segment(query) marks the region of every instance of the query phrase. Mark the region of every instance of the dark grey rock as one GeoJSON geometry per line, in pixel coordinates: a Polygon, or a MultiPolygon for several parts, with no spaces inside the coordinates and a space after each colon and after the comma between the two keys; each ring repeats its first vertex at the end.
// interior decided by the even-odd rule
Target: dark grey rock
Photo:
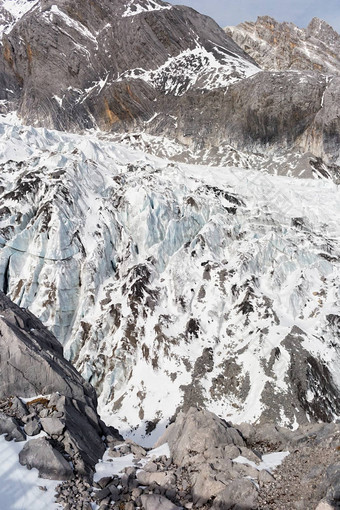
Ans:
{"type": "Polygon", "coordinates": [[[109,485],[112,481],[112,477],[103,477],[97,482],[100,488],[104,488],[109,485]]]}
{"type": "Polygon", "coordinates": [[[19,423],[13,418],[8,416],[2,412],[0,412],[0,434],[6,434],[6,440],[15,440],[16,442],[25,441],[26,437],[25,433],[21,429],[19,423]]]}
{"type": "Polygon", "coordinates": [[[111,493],[110,489],[107,487],[104,488],[99,490],[95,492],[94,497],[96,501],[101,501],[105,499],[106,498],[111,495],[111,493]]]}
{"type": "Polygon", "coordinates": [[[24,429],[25,433],[29,436],[33,436],[38,435],[41,429],[41,426],[38,420],[39,419],[34,418],[33,419],[29,421],[25,424],[24,429]]]}
{"type": "Polygon", "coordinates": [[[28,411],[26,406],[19,397],[14,397],[12,400],[12,404],[11,409],[15,414],[15,416],[19,419],[21,419],[28,414],[28,411]]]}
{"type": "Polygon", "coordinates": [[[104,453],[106,448],[105,444],[102,440],[102,436],[103,432],[100,427],[99,421],[95,422],[92,412],[89,419],[88,407],[83,403],[67,397],[64,402],[60,407],[64,415],[65,429],[63,443],[66,452],[72,457],[76,471],[81,474],[91,478],[95,465],[104,453]]]}
{"type": "Polygon", "coordinates": [[[34,468],[38,469],[40,477],[55,480],[70,480],[73,476],[73,471],[68,461],[56,450],[55,450],[45,438],[29,440],[19,454],[19,460],[21,464],[28,467],[29,469],[34,468]]]}
{"type": "Polygon", "coordinates": [[[119,498],[120,494],[120,490],[116,487],[113,485],[111,485],[107,488],[109,488],[111,494],[111,498],[113,501],[117,501],[119,498]]]}
{"type": "Polygon", "coordinates": [[[0,351],[2,382],[0,389],[0,398],[15,394],[25,397],[32,397],[38,394],[50,394],[57,391],[64,395],[72,397],[91,405],[95,408],[97,401],[95,392],[89,383],[85,382],[69,362],[63,358],[63,348],[57,340],[42,324],[35,316],[28,311],[20,308],[9,300],[4,294],[0,292],[0,331],[2,335],[2,341],[0,345],[0,351]]]}

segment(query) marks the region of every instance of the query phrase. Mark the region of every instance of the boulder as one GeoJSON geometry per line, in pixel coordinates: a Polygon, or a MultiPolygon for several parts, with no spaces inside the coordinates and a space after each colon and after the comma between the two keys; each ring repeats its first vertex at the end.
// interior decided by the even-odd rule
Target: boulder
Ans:
{"type": "Polygon", "coordinates": [[[26,406],[19,397],[15,397],[12,399],[12,403],[11,410],[15,415],[18,419],[21,419],[28,414],[28,411],[26,406]]]}
{"type": "Polygon", "coordinates": [[[209,463],[200,464],[198,472],[193,472],[191,475],[192,490],[193,502],[199,507],[205,504],[210,498],[218,495],[225,487],[225,483],[232,476],[227,471],[221,472],[215,470],[209,463]]]}
{"type": "Polygon", "coordinates": [[[17,442],[21,441],[25,441],[26,437],[24,433],[21,429],[17,420],[13,418],[8,416],[2,412],[0,412],[0,434],[6,434],[6,439],[9,440],[13,440],[13,439],[17,442]]]}
{"type": "Polygon", "coordinates": [[[68,461],[55,449],[50,444],[44,436],[43,438],[33,439],[27,442],[26,444],[19,454],[19,463],[27,467],[28,469],[35,468],[39,470],[39,477],[54,480],[70,480],[73,476],[73,471],[68,461]]]}
{"type": "Polygon", "coordinates": [[[169,500],[163,496],[159,495],[141,495],[142,506],[143,510],[181,510],[181,507],[179,507],[174,504],[169,500]]]}
{"type": "Polygon", "coordinates": [[[230,445],[245,446],[244,440],[238,431],[219,418],[214,414],[202,409],[202,410],[192,407],[186,413],[180,412],[174,423],[170,425],[156,444],[156,447],[167,442],[175,463],[182,465],[189,463],[192,456],[199,454],[204,454],[208,449],[225,445],[230,445]]]}
{"type": "Polygon", "coordinates": [[[43,429],[47,434],[52,435],[56,435],[58,436],[62,434],[65,428],[65,423],[58,418],[52,416],[52,417],[41,418],[41,425],[43,429]]]}
{"type": "Polygon", "coordinates": [[[241,510],[245,509],[249,510],[257,508],[257,502],[258,494],[255,486],[249,479],[236,479],[231,481],[225,489],[219,493],[213,503],[212,510],[227,510],[231,509],[236,510],[241,510]]]}
{"type": "Polygon", "coordinates": [[[37,418],[33,418],[25,424],[24,429],[25,433],[29,436],[33,436],[38,435],[41,429],[41,426],[37,418]]]}
{"type": "Polygon", "coordinates": [[[164,472],[157,471],[159,472],[147,472],[142,470],[137,473],[137,479],[141,485],[150,485],[155,483],[162,487],[176,484],[176,479],[175,475],[171,472],[163,471],[164,472]]]}

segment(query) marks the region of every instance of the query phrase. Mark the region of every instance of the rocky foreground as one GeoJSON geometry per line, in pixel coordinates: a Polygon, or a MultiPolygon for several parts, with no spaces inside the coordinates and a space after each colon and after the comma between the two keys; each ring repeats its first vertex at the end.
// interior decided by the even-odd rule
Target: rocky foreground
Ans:
{"type": "MultiPolygon", "coordinates": [[[[49,399],[37,399],[26,404],[16,397],[3,402],[0,420],[0,431],[7,434],[7,440],[24,441],[27,433],[27,440],[19,455],[19,462],[29,468],[37,468],[41,478],[65,480],[57,487],[56,501],[66,510],[90,510],[95,503],[100,510],[117,509],[171,510],[182,509],[222,510],[229,509],[307,509],[328,510],[340,508],[340,424],[312,424],[293,431],[270,424],[263,426],[255,426],[244,424],[234,427],[207,411],[192,408],[186,413],[181,413],[159,441],[158,446],[167,442],[170,454],[153,454],[130,440],[124,441],[118,435],[107,437],[106,468],[107,474],[99,479],[95,474],[95,481],[75,465],[73,470],[69,461],[81,456],[80,450],[72,457],[65,441],[70,435],[67,413],[58,410],[61,397],[56,394],[49,399]],[[43,437],[30,439],[42,430],[47,434],[43,437]],[[117,473],[117,467],[122,461],[125,466],[117,473]],[[279,469],[272,469],[285,457],[279,469]]],[[[83,440],[91,443],[91,430],[83,430],[83,440]]],[[[44,490],[44,480],[41,480],[41,490],[44,490]]]]}
{"type": "Polygon", "coordinates": [[[32,314],[14,305],[0,293],[1,374],[7,374],[7,380],[2,379],[0,411],[0,434],[5,434],[6,440],[23,444],[18,457],[21,465],[38,470],[41,481],[40,490],[45,491],[44,480],[60,480],[56,495],[56,508],[87,510],[92,508],[125,510],[142,509],[147,510],[206,509],[312,509],[324,510],[340,508],[340,423],[311,423],[293,431],[270,424],[254,425],[246,424],[232,425],[206,410],[192,407],[186,412],[180,412],[151,452],[130,440],[124,440],[115,429],[107,427],[97,414],[95,393],[62,356],[62,350],[53,336],[32,314]],[[44,392],[48,389],[51,393],[32,398],[33,391],[44,392]],[[21,398],[13,396],[16,386],[21,398]],[[10,368],[14,370],[15,376],[11,376],[10,368]]]}
{"type": "Polygon", "coordinates": [[[186,412],[180,412],[156,444],[160,448],[151,452],[130,440],[124,441],[116,429],[107,426],[98,418],[95,392],[63,357],[62,349],[53,335],[29,312],[13,304],[4,294],[0,294],[0,354],[2,379],[0,410],[0,434],[5,434],[6,441],[14,441],[23,445],[18,457],[21,465],[38,470],[41,481],[40,490],[45,491],[44,480],[60,480],[56,495],[57,508],[88,510],[92,508],[125,510],[142,509],[146,510],[207,509],[298,509],[315,508],[322,510],[340,507],[340,423],[317,423],[305,425],[294,431],[269,424],[256,425],[244,424],[234,426],[206,410],[192,407],[186,412]],[[285,458],[278,471],[272,470],[285,458]]]}

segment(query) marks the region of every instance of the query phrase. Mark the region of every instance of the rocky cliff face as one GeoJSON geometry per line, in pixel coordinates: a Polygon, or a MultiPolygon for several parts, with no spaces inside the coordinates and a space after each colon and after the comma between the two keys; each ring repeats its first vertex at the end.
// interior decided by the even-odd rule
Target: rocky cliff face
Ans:
{"type": "Polygon", "coordinates": [[[91,479],[96,464],[103,454],[106,447],[103,439],[108,436],[112,439],[119,437],[116,431],[107,427],[99,418],[97,411],[97,400],[94,388],[84,380],[71,364],[63,356],[63,349],[60,343],[32,313],[15,305],[1,291],[0,296],[0,352],[1,374],[0,397],[0,434],[7,433],[7,440],[27,441],[19,456],[21,464],[37,468],[42,478],[62,480],[70,479],[76,474],[91,479]],[[46,434],[36,439],[29,439],[42,431],[46,434]],[[73,461],[71,467],[68,461],[73,461]]]}
{"type": "Polygon", "coordinates": [[[257,18],[256,22],[245,22],[233,27],[226,27],[225,32],[257,62],[262,69],[280,71],[284,70],[317,71],[329,75],[338,75],[340,71],[340,36],[331,26],[324,21],[317,18],[313,18],[306,29],[302,29],[291,23],[285,22],[281,23],[268,16],[262,16],[257,18]]]}
{"type": "Polygon", "coordinates": [[[108,0],[99,4],[88,1],[82,2],[72,0],[55,2],[43,0],[33,4],[33,8],[17,21],[3,36],[0,69],[1,78],[4,83],[11,83],[11,87],[3,88],[3,100],[11,101],[15,97],[19,114],[27,123],[62,129],[80,129],[98,126],[105,130],[124,130],[141,122],[150,120],[157,110],[157,100],[167,94],[179,96],[192,87],[201,91],[231,83],[258,71],[251,58],[247,55],[209,18],[205,17],[186,7],[176,7],[160,1],[143,0],[139,2],[108,0]]]}
{"type": "Polygon", "coordinates": [[[43,326],[41,322],[28,311],[21,309],[13,303],[1,292],[0,297],[0,328],[2,341],[0,346],[1,368],[1,376],[0,399],[17,393],[23,397],[33,397],[37,395],[58,392],[63,395],[73,398],[95,407],[96,403],[96,395],[94,389],[87,383],[81,377],[70,363],[64,359],[62,346],[54,336],[43,326]]]}

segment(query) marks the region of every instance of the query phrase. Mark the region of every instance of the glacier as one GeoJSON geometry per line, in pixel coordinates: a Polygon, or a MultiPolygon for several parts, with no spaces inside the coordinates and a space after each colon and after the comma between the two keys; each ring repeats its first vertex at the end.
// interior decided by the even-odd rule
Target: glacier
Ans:
{"type": "Polygon", "coordinates": [[[339,416],[339,284],[340,262],[339,189],[336,183],[319,175],[302,179],[232,166],[211,167],[177,162],[166,157],[167,145],[162,141],[163,158],[145,153],[93,130],[81,135],[19,125],[18,119],[3,116],[0,121],[0,286],[15,303],[28,308],[44,322],[63,344],[67,356],[86,379],[97,388],[101,416],[127,435],[151,445],[179,409],[195,405],[205,407],[232,422],[271,420],[292,427],[313,420],[331,420],[339,416]]]}

